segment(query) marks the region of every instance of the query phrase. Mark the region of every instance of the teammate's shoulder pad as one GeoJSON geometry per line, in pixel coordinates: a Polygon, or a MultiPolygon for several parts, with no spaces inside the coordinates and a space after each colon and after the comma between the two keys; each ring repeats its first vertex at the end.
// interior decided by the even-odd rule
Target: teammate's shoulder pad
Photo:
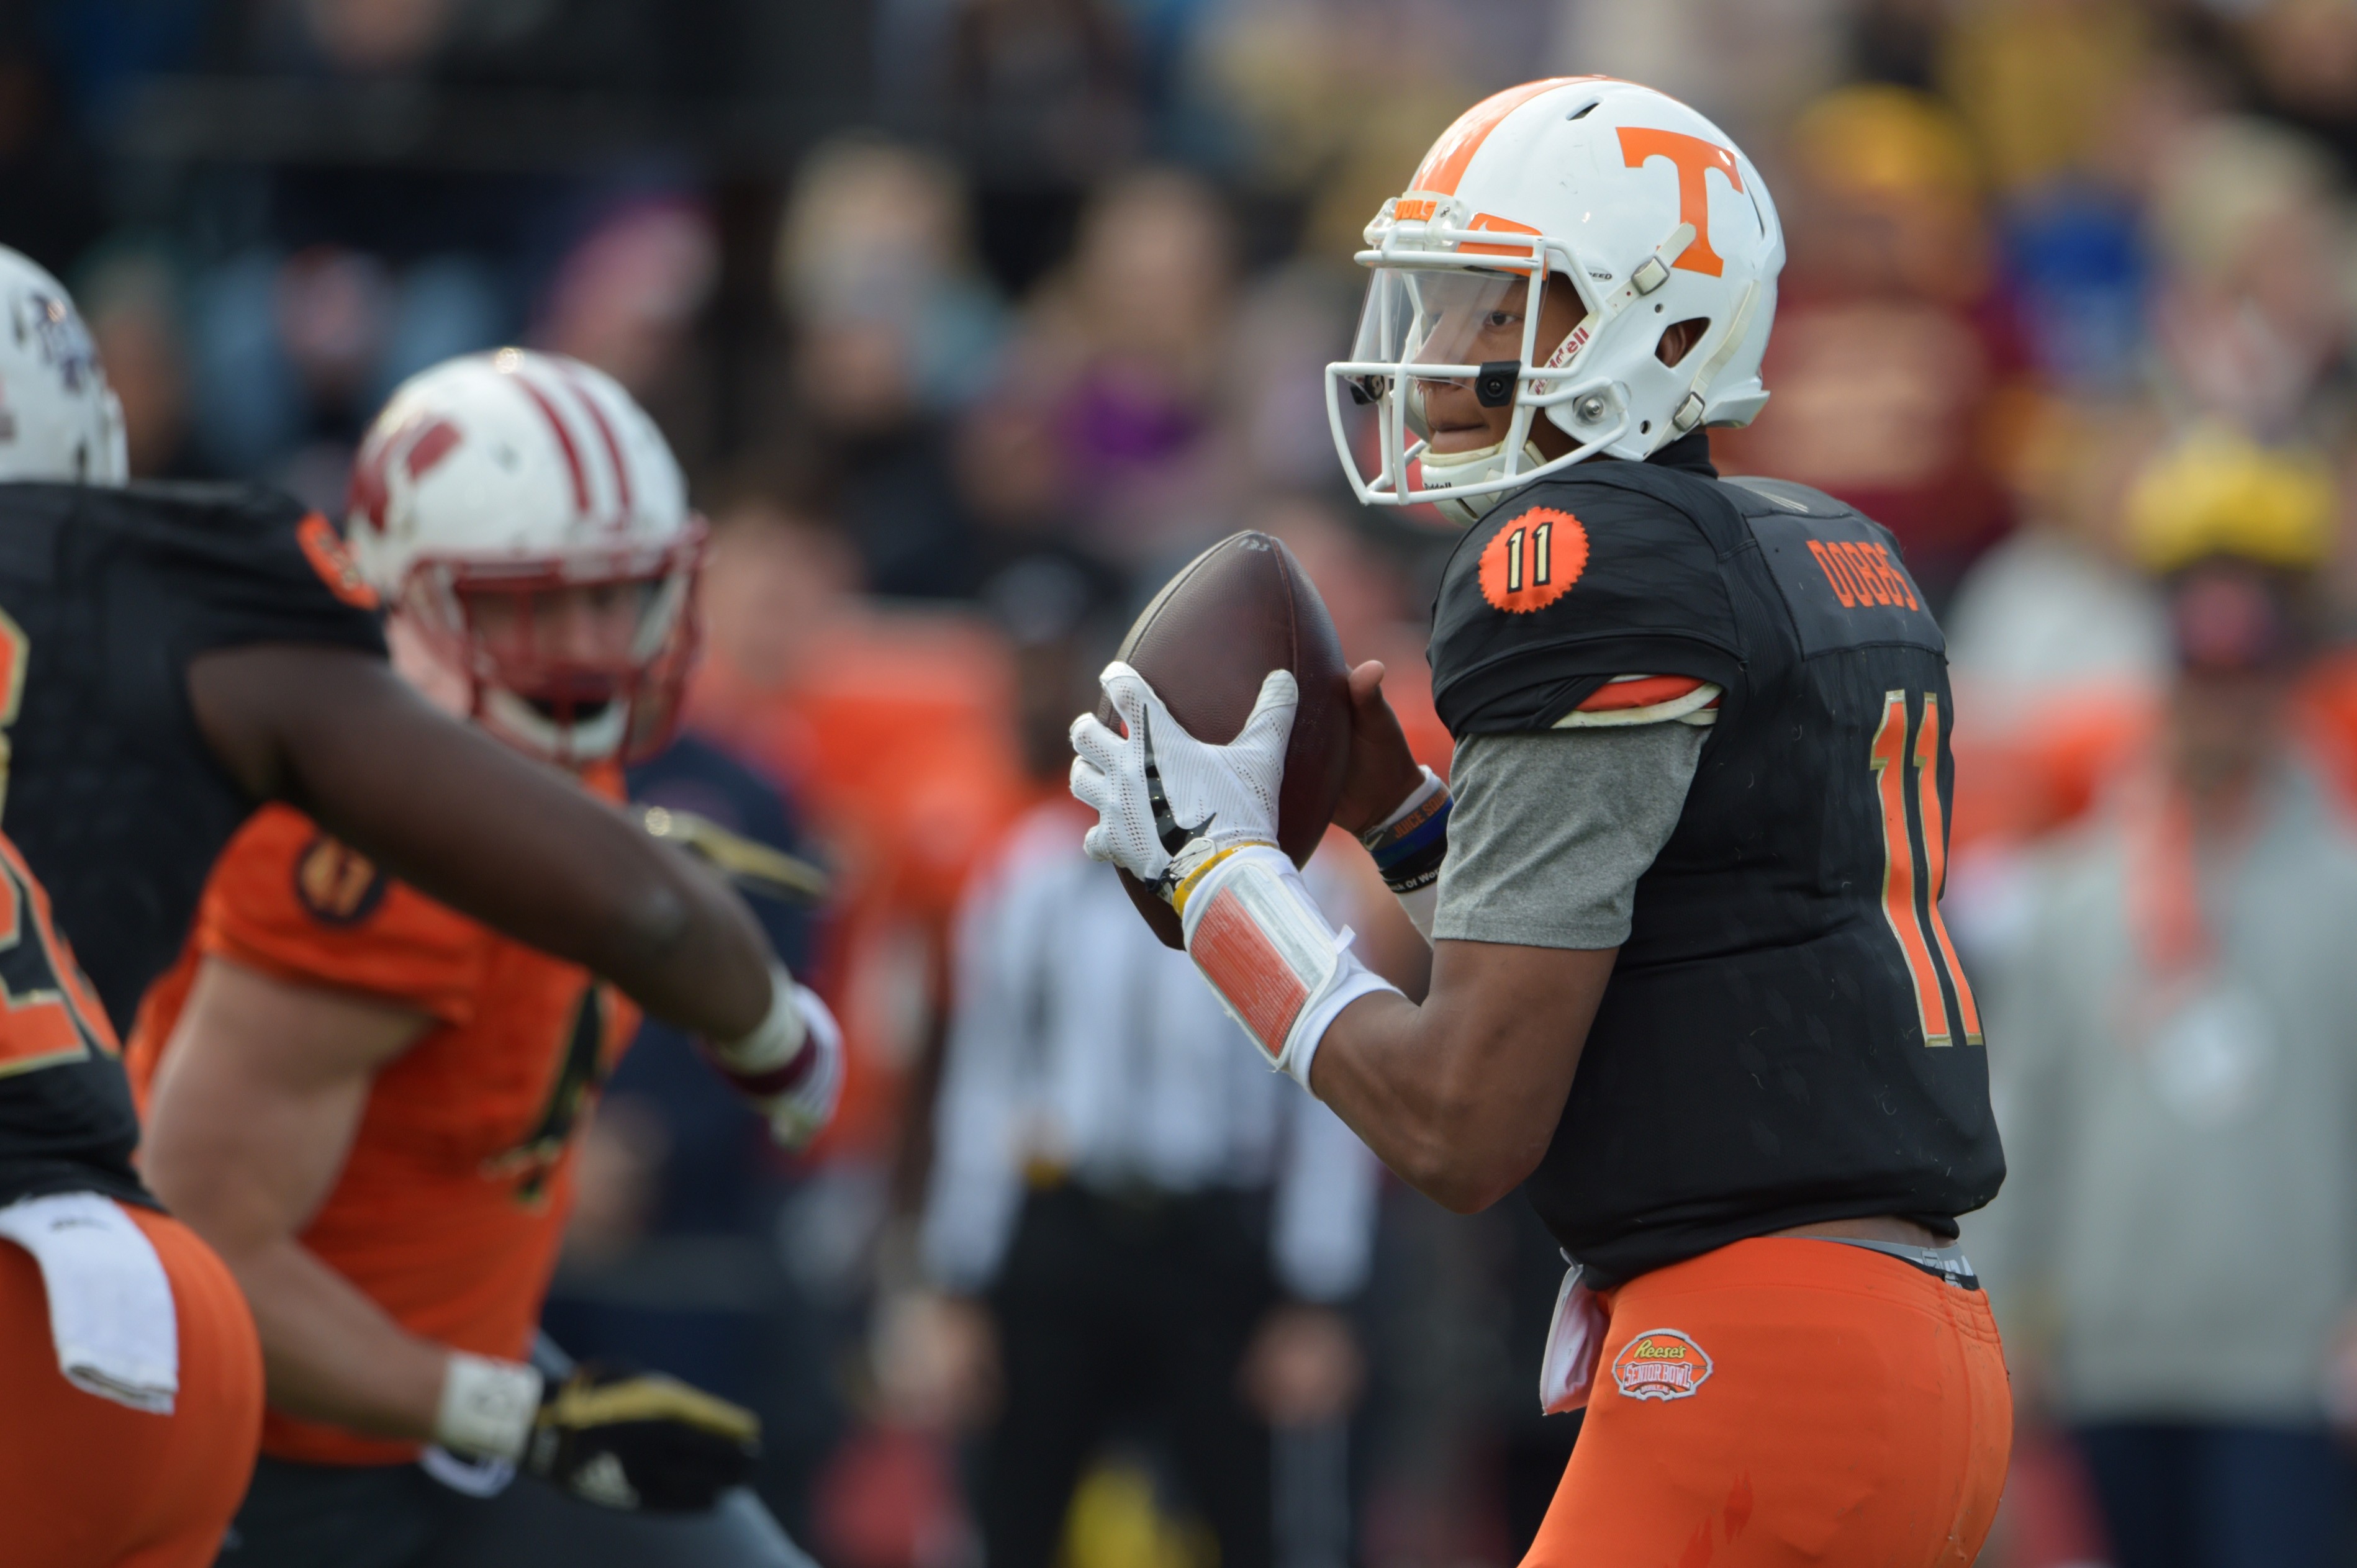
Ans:
{"type": "Polygon", "coordinates": [[[382,653],[378,597],[354,564],[335,525],[292,496],[265,486],[225,483],[146,483],[125,487],[93,503],[115,533],[145,555],[187,633],[178,639],[181,655],[258,641],[325,642],[382,653]]]}
{"type": "Polygon", "coordinates": [[[125,511],[166,524],[229,538],[248,539],[274,535],[295,526],[309,510],[294,497],[274,488],[255,483],[220,481],[139,481],[109,493],[125,511]]]}

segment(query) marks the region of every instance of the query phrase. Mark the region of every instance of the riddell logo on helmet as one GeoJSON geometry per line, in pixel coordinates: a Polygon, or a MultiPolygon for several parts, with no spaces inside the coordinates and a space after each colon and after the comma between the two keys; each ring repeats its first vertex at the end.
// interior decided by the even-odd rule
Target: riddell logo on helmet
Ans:
{"type": "Polygon", "coordinates": [[[1710,1359],[1687,1335],[1674,1329],[1656,1329],[1635,1336],[1614,1358],[1611,1373],[1620,1394],[1632,1399],[1667,1401],[1692,1397],[1715,1370],[1710,1359]]]}

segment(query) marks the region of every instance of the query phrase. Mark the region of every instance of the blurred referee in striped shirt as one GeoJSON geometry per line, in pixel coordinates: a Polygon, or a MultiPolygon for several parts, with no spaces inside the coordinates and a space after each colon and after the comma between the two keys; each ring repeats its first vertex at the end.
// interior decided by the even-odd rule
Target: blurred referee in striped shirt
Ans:
{"type": "Polygon", "coordinates": [[[956,1003],[935,1119],[935,1155],[920,1238],[923,1267],[942,1300],[950,1379],[978,1433],[971,1487],[990,1568],[1050,1568],[1075,1485],[1108,1436],[1152,1433],[1190,1505],[1218,1536],[1222,1568],[1339,1566],[1348,1547],[1341,1422],[1357,1393],[1361,1361],[1343,1305],[1363,1285],[1372,1247],[1379,1168],[1370,1152],[1326,1109],[1263,1068],[1181,953],[1163,948],[1132,909],[1115,877],[1080,850],[1087,818],[1063,791],[1068,714],[1089,701],[1092,673],[1107,653],[1086,635],[1086,585],[1060,564],[1035,560],[1004,574],[990,596],[1019,648],[1026,747],[1051,790],[1017,825],[968,895],[958,936],[956,1003]]]}

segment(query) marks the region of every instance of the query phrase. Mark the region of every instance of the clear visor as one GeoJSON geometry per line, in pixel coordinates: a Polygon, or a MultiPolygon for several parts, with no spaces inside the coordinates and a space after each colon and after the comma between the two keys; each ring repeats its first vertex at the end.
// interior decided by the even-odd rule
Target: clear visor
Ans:
{"type": "MultiPolygon", "coordinates": [[[[1598,306],[1566,273],[1535,270],[1538,258],[1524,265],[1373,265],[1349,360],[1329,366],[1329,420],[1355,489],[1365,501],[1394,504],[1433,499],[1443,490],[1460,497],[1510,488],[1538,470],[1524,456],[1534,418],[1556,404],[1602,390],[1582,379],[1578,357],[1589,340],[1598,306]],[[1444,404],[1453,424],[1437,439],[1433,426],[1444,404]],[[1541,329],[1552,295],[1557,296],[1551,328],[1541,329]],[[1497,467],[1474,470],[1498,453],[1497,467]]],[[[1609,418],[1596,421],[1601,439],[1585,441],[1574,456],[1544,465],[1549,470],[1585,458],[1620,435],[1609,418]]],[[[1544,255],[1560,260],[1551,243],[1544,255]]]]}
{"type": "MultiPolygon", "coordinates": [[[[1429,438],[1423,393],[1429,384],[1469,385],[1480,366],[1509,362],[1519,368],[1539,350],[1533,333],[1546,285],[1523,275],[1465,267],[1382,268],[1373,272],[1353,345],[1351,362],[1361,366],[1432,367],[1432,377],[1408,376],[1403,413],[1407,429],[1419,438],[1429,438]]],[[[1394,378],[1370,368],[1352,380],[1362,402],[1377,402],[1394,378]]],[[[1510,396],[1520,388],[1509,385],[1502,390],[1510,396]]]]}
{"type": "Polygon", "coordinates": [[[1439,366],[1476,365],[1503,360],[1525,362],[1525,326],[1544,294],[1533,300],[1532,280],[1524,276],[1461,268],[1413,269],[1383,267],[1372,274],[1351,356],[1354,361],[1439,366]]]}

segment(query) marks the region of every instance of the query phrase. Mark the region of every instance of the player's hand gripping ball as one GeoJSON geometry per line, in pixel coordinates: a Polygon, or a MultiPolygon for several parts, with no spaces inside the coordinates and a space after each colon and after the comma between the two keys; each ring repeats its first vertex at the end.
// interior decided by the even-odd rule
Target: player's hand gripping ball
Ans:
{"type": "Polygon", "coordinates": [[[1101,673],[1101,685],[1123,725],[1118,734],[1090,714],[1078,717],[1070,733],[1076,755],[1070,779],[1074,796],[1099,813],[1099,822],[1087,832],[1083,846],[1092,858],[1113,863],[1167,898],[1191,872],[1225,849],[1275,843],[1286,748],[1297,703],[1297,685],[1289,670],[1267,673],[1247,721],[1232,743],[1211,746],[1189,736],[1138,671],[1116,660],[1101,673]]]}
{"type": "MultiPolygon", "coordinates": [[[[1179,918],[1157,883],[1197,829],[1212,840],[1204,855],[1256,833],[1302,865],[1320,842],[1340,797],[1350,752],[1352,714],[1340,641],[1325,607],[1289,549],[1271,535],[1246,531],[1210,547],[1170,580],[1134,624],[1120,649],[1094,717],[1075,724],[1075,793],[1100,811],[1095,853],[1117,865],[1133,902],[1167,946],[1182,946],[1179,918]],[[1254,750],[1218,763],[1254,801],[1265,789],[1275,806],[1204,799],[1189,804],[1174,794],[1164,732],[1185,756],[1184,769],[1214,766],[1188,748],[1216,752],[1244,745],[1250,729],[1254,750]],[[1169,823],[1156,829],[1151,785],[1140,801],[1120,786],[1143,781],[1146,746],[1152,746],[1169,823]],[[1289,724],[1279,726],[1275,714],[1287,697],[1268,680],[1280,671],[1291,677],[1289,724]],[[1137,729],[1122,703],[1144,714],[1147,735],[1134,753],[1123,751],[1137,729]],[[1127,816],[1116,821],[1105,813],[1117,796],[1127,816]],[[1080,743],[1084,731],[1100,755],[1092,761],[1080,743]],[[1105,781],[1102,789],[1082,777],[1090,769],[1105,781]],[[1221,813],[1207,823],[1198,810],[1221,813]]],[[[1205,788],[1190,771],[1186,788],[1205,788]]]]}

